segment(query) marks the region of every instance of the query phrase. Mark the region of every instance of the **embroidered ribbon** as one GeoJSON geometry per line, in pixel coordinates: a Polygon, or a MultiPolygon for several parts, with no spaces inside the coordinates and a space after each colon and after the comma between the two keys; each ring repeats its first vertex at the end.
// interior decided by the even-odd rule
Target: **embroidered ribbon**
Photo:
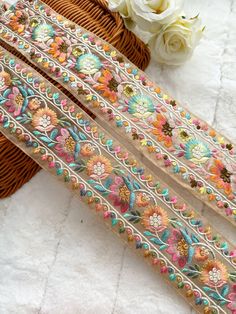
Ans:
{"type": "Polygon", "coordinates": [[[112,47],[97,37],[58,15],[47,6],[36,0],[32,5],[23,1],[19,1],[16,6],[4,13],[1,19],[1,36],[3,40],[14,45],[49,74],[58,80],[95,113],[100,116],[104,124],[113,122],[117,127],[118,136],[122,135],[121,129],[124,128],[126,138],[132,138],[138,142],[138,148],[146,146],[145,156],[164,171],[168,171],[169,175],[179,182],[186,181],[198,197],[200,197],[216,210],[229,219],[232,223],[236,223],[236,195],[235,190],[236,170],[235,153],[232,143],[226,141],[204,122],[198,119],[181,107],[175,101],[165,94],[140,71],[131,64],[118,52],[112,47]]]}
{"type": "Polygon", "coordinates": [[[27,65],[13,56],[4,49],[0,47],[0,131],[43,166],[47,169],[61,177],[73,188],[79,190],[81,197],[94,206],[96,210],[102,214],[120,234],[126,233],[129,241],[134,241],[137,249],[144,250],[144,255],[152,259],[152,263],[159,268],[161,273],[170,280],[174,287],[180,289],[182,294],[193,298],[194,304],[205,313],[228,313],[235,310],[236,251],[226,242],[217,235],[212,235],[211,228],[206,226],[199,217],[158,181],[153,174],[147,174],[143,167],[105,131],[93,121],[86,113],[82,111],[63,94],[27,65]]]}

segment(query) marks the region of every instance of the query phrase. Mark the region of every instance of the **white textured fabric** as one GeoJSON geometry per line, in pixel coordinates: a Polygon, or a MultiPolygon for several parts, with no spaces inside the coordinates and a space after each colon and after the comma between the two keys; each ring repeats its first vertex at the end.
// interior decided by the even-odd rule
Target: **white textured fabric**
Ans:
{"type": "MultiPolygon", "coordinates": [[[[111,314],[142,314],[157,313],[162,314],[171,313],[190,314],[192,310],[146,263],[132,251],[114,234],[108,230],[101,220],[64,186],[42,170],[27,184],[11,197],[0,202],[0,314],[88,314],[92,313],[111,314]]],[[[191,60],[183,66],[176,68],[170,68],[151,63],[147,71],[151,77],[193,112],[211,124],[236,143],[236,1],[232,0],[187,0],[187,11],[194,15],[200,12],[203,22],[206,26],[205,35],[191,60]]],[[[233,227],[215,214],[200,207],[201,212],[213,222],[231,241],[236,242],[233,227]]]]}

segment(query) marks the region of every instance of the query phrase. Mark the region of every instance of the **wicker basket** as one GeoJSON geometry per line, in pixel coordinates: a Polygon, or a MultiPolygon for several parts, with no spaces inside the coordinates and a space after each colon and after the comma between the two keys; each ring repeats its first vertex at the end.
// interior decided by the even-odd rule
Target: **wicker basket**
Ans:
{"type": "MultiPolygon", "coordinates": [[[[126,29],[123,21],[119,14],[108,11],[107,0],[45,0],[43,1],[60,14],[66,17],[72,21],[93,32],[113,45],[131,61],[141,69],[144,70],[148,64],[150,59],[150,54],[145,44],[132,33],[126,29]]],[[[0,198],[8,197],[12,194],[35,175],[41,168],[29,157],[7,139],[0,133],[0,198]]],[[[67,96],[74,100],[74,97],[57,83],[50,79],[40,71],[38,71],[56,86],[60,88],[67,96]]],[[[29,62],[11,47],[1,43],[4,47],[27,63],[29,62]]],[[[75,102],[78,104],[78,100],[75,102]]]]}

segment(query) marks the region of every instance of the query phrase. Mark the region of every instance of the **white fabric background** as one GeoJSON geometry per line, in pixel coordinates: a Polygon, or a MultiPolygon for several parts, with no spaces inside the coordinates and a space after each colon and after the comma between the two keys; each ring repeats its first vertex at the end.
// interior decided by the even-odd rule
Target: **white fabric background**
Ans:
{"type": "MultiPolygon", "coordinates": [[[[191,314],[191,308],[138,256],[127,248],[125,244],[103,224],[93,212],[81,203],[79,199],[47,173],[42,170],[27,184],[11,197],[0,201],[0,314],[90,314],[94,313],[109,314],[121,314],[178,313],[191,314]]],[[[200,12],[203,22],[206,26],[205,35],[191,60],[181,67],[171,68],[151,63],[147,71],[151,77],[184,105],[234,141],[236,136],[236,0],[187,0],[187,11],[194,15],[200,12]]],[[[236,242],[236,238],[232,227],[217,216],[201,207],[198,209],[213,222],[231,241],[236,242]]]]}

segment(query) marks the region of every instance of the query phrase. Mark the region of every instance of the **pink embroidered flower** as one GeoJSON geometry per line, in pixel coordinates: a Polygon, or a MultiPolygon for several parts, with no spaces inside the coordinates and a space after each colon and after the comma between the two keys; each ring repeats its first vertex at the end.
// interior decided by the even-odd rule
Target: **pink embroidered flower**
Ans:
{"type": "Polygon", "coordinates": [[[227,306],[229,310],[230,309],[232,312],[232,314],[236,314],[236,284],[234,284],[231,291],[232,291],[227,297],[230,301],[227,306]]]}
{"type": "Polygon", "coordinates": [[[168,216],[165,210],[158,206],[151,206],[144,211],[142,218],[142,223],[146,229],[152,232],[162,232],[167,227],[168,223],[168,216]]]}
{"type": "Polygon", "coordinates": [[[46,131],[46,132],[50,131],[57,125],[58,121],[56,113],[51,109],[47,108],[40,108],[42,109],[38,109],[34,115],[33,114],[32,123],[33,127],[38,130],[42,132],[46,131]]]}
{"type": "Polygon", "coordinates": [[[114,75],[108,70],[103,70],[102,72],[102,76],[98,78],[98,81],[100,84],[95,85],[95,88],[100,91],[102,91],[102,96],[106,97],[107,98],[112,102],[115,102],[117,99],[118,87],[121,81],[121,79],[117,76],[119,75],[114,75]]]}
{"type": "Polygon", "coordinates": [[[74,160],[74,158],[73,156],[75,151],[76,143],[76,142],[72,137],[67,129],[63,128],[60,129],[61,135],[57,136],[56,139],[58,143],[59,144],[56,144],[55,148],[58,152],[59,156],[64,157],[68,163],[74,160]]]}
{"type": "Polygon", "coordinates": [[[213,164],[210,168],[210,173],[212,173],[211,177],[210,175],[210,180],[216,183],[216,186],[221,189],[224,189],[225,193],[229,195],[232,191],[232,185],[231,187],[232,179],[232,173],[229,171],[228,170],[222,162],[221,160],[214,160],[214,166],[213,164]]]}
{"type": "Polygon", "coordinates": [[[110,187],[111,193],[109,196],[110,199],[114,202],[114,206],[120,207],[120,209],[122,213],[126,212],[129,208],[130,198],[131,192],[128,188],[124,181],[121,177],[116,176],[113,183],[110,187]]]}
{"type": "Polygon", "coordinates": [[[172,133],[174,128],[172,127],[171,126],[166,118],[161,114],[157,114],[156,119],[157,120],[153,122],[154,129],[153,129],[152,133],[157,136],[157,140],[161,142],[164,142],[164,144],[166,147],[170,147],[172,144],[172,139],[173,133],[172,133]]]}
{"type": "Polygon", "coordinates": [[[168,254],[170,254],[172,257],[172,261],[174,262],[178,262],[178,264],[181,268],[184,267],[187,262],[188,258],[189,249],[189,245],[186,240],[182,234],[179,230],[174,229],[171,236],[169,237],[168,242],[169,246],[167,250],[166,250],[168,254]]]}
{"type": "Polygon", "coordinates": [[[11,93],[8,94],[7,99],[10,99],[6,102],[6,106],[10,107],[9,108],[8,111],[11,112],[13,112],[13,114],[15,117],[19,115],[21,112],[23,106],[25,107],[27,103],[26,95],[27,97],[27,95],[24,89],[22,88],[20,89],[16,87],[13,87],[11,93]]]}
{"type": "Polygon", "coordinates": [[[228,273],[226,268],[224,264],[217,260],[212,260],[207,262],[203,265],[203,267],[201,273],[200,280],[206,285],[210,287],[220,287],[224,284],[225,284],[228,278],[228,273]]]}
{"type": "Polygon", "coordinates": [[[88,175],[92,178],[96,180],[100,179],[104,179],[110,174],[112,170],[112,166],[110,161],[105,157],[101,155],[97,156],[95,156],[89,159],[87,166],[88,175]]]}
{"type": "Polygon", "coordinates": [[[1,71],[0,74],[0,92],[4,91],[6,89],[10,86],[11,82],[11,77],[7,72],[3,71],[1,71]]]}
{"type": "Polygon", "coordinates": [[[53,57],[58,59],[60,63],[62,63],[66,61],[66,60],[70,55],[72,51],[71,43],[69,39],[65,37],[55,37],[54,41],[55,42],[51,43],[49,51],[48,51],[53,57]]]}

